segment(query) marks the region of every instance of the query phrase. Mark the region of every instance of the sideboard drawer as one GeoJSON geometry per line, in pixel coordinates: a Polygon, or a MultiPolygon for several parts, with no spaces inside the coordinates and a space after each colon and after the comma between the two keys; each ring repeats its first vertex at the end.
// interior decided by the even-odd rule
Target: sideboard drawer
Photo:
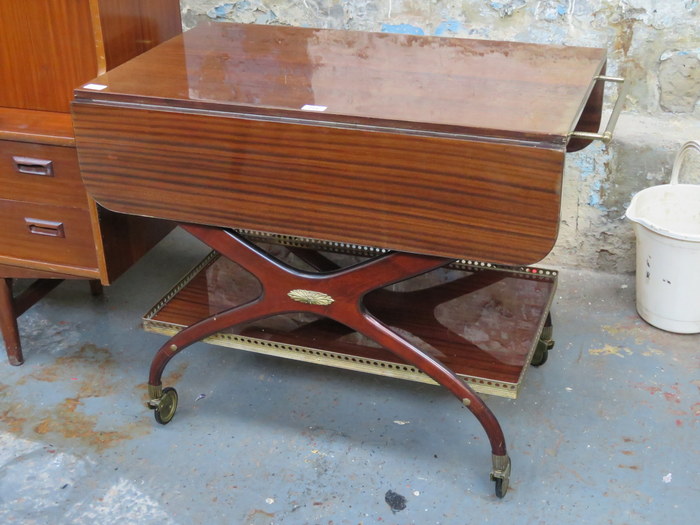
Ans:
{"type": "Polygon", "coordinates": [[[43,263],[93,268],[97,267],[96,250],[92,232],[89,211],[80,209],[5,200],[0,199],[0,261],[4,257],[15,259],[38,261],[43,263]]]}
{"type": "Polygon", "coordinates": [[[87,197],[81,180],[75,148],[0,140],[0,198],[83,208],[87,207],[87,197]]]}

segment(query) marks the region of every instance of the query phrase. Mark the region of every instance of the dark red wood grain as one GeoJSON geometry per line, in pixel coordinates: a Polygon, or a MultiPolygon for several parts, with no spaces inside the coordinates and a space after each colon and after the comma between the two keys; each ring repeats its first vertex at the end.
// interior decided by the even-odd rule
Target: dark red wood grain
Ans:
{"type": "Polygon", "coordinates": [[[531,147],[391,133],[243,119],[230,116],[183,113],[81,103],[74,104],[74,119],[82,176],[89,194],[101,205],[118,212],[227,227],[243,228],[384,247],[410,252],[479,259],[508,264],[534,263],[542,259],[555,243],[558,227],[564,151],[531,147]]]}

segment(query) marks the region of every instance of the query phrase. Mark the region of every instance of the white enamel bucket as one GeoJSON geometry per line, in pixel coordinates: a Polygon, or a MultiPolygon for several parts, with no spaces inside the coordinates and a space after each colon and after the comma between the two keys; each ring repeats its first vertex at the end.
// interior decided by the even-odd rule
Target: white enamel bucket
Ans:
{"type": "Polygon", "coordinates": [[[700,333],[700,185],[678,183],[681,164],[692,149],[700,153],[700,141],[690,141],[683,145],[675,159],[670,184],[652,187],[642,190],[634,196],[625,214],[633,223],[637,243],[636,252],[636,305],[639,315],[651,325],[674,333],[700,333]]]}

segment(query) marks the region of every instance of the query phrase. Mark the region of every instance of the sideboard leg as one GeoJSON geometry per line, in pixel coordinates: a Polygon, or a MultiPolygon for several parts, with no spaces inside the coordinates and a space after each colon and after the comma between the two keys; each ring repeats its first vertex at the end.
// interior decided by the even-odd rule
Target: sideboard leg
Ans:
{"type": "Polygon", "coordinates": [[[103,293],[103,286],[100,281],[101,280],[94,279],[90,280],[89,279],[89,284],[91,295],[97,297],[97,296],[101,296],[103,293]]]}
{"type": "Polygon", "coordinates": [[[8,278],[0,278],[0,327],[4,341],[7,355],[9,363],[14,366],[20,366],[24,361],[17,322],[17,316],[12,291],[12,279],[8,278]]]}
{"type": "Polygon", "coordinates": [[[9,362],[14,366],[22,365],[24,361],[17,322],[17,318],[25,312],[63,281],[62,279],[47,279],[41,278],[34,281],[17,296],[13,296],[13,278],[0,278],[0,326],[5,343],[9,362]]]}

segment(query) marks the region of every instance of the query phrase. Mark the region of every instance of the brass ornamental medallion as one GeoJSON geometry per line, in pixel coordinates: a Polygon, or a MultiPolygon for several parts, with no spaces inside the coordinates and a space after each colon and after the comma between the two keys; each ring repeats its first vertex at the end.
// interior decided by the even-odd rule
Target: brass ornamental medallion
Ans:
{"type": "Polygon", "coordinates": [[[334,302],[333,298],[325,293],[314,291],[299,289],[294,289],[287,294],[292,300],[306,304],[317,305],[329,305],[334,302]]]}

